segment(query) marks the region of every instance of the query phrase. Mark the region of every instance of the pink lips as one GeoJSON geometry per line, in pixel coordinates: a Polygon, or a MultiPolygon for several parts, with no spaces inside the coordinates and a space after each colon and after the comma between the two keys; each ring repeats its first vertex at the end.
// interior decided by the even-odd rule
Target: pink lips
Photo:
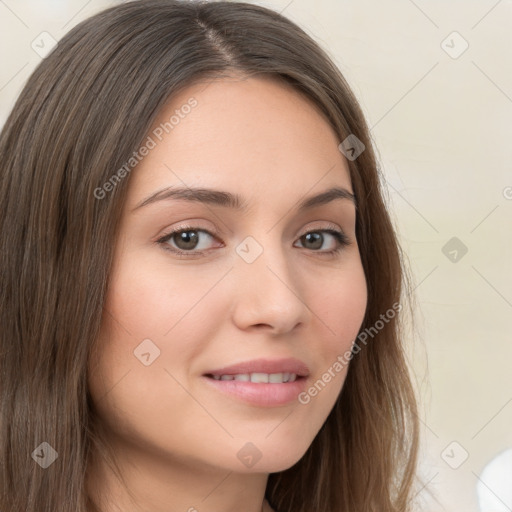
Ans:
{"type": "Polygon", "coordinates": [[[285,359],[273,360],[265,359],[261,359],[249,361],[225,367],[207,372],[205,375],[231,375],[249,373],[266,373],[270,374],[275,373],[293,373],[301,377],[306,377],[310,374],[308,367],[300,360],[293,358],[289,358],[285,359]]]}
{"type": "Polygon", "coordinates": [[[303,362],[293,358],[276,360],[260,359],[241,363],[209,371],[203,375],[205,381],[219,391],[253,405],[264,407],[273,407],[285,405],[297,400],[298,395],[304,390],[306,381],[310,372],[308,368],[303,362]],[[262,373],[270,374],[283,373],[296,374],[296,380],[287,382],[273,383],[257,383],[248,381],[232,380],[215,380],[213,376],[249,374],[262,373]]]}

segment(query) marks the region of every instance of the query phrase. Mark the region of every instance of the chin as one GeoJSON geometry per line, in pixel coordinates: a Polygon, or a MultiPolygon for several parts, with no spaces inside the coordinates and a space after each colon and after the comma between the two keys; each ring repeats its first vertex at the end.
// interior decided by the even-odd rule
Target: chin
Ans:
{"type": "Polygon", "coordinates": [[[292,446],[291,442],[269,443],[267,439],[264,447],[262,442],[258,447],[257,443],[251,444],[247,443],[242,449],[237,452],[237,457],[243,462],[229,469],[243,473],[274,473],[284,471],[292,467],[303,457],[310,445],[311,444],[304,444],[304,439],[298,439],[292,446]],[[254,464],[250,457],[252,456],[259,459],[254,464]],[[249,459],[245,465],[244,461],[245,457],[249,459]]]}

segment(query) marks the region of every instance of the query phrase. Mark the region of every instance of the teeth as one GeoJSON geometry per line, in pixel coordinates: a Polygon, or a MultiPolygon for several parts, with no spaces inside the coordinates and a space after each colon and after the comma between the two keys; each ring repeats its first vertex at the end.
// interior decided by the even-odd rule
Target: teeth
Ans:
{"type": "Polygon", "coordinates": [[[268,383],[269,381],[269,374],[263,373],[252,373],[251,376],[251,382],[256,383],[268,383]]]}
{"type": "Polygon", "coordinates": [[[274,374],[269,374],[268,381],[271,383],[281,383],[284,381],[283,378],[283,373],[278,373],[274,374]]]}
{"type": "Polygon", "coordinates": [[[293,373],[284,372],[286,373],[275,373],[271,374],[263,373],[239,374],[233,375],[212,375],[215,380],[229,381],[233,380],[238,381],[242,381],[256,383],[280,383],[293,382],[297,379],[297,375],[293,373]]]}

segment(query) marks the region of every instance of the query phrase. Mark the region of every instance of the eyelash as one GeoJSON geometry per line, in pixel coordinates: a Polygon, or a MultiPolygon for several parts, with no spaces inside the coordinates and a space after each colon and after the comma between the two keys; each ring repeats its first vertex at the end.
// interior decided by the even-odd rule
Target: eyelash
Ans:
{"type": "MultiPolygon", "coordinates": [[[[156,240],[156,243],[161,245],[163,249],[171,252],[181,257],[184,256],[201,256],[205,251],[184,251],[170,246],[167,243],[173,236],[181,233],[193,231],[207,233],[211,238],[216,238],[216,235],[204,229],[193,226],[182,226],[164,235],[160,238],[156,240]]],[[[337,247],[334,249],[329,251],[311,250],[315,252],[321,255],[332,256],[340,252],[347,246],[351,245],[351,242],[347,236],[343,232],[333,228],[325,228],[321,229],[316,229],[308,231],[302,234],[299,239],[311,233],[327,233],[333,236],[337,242],[337,247]]]]}

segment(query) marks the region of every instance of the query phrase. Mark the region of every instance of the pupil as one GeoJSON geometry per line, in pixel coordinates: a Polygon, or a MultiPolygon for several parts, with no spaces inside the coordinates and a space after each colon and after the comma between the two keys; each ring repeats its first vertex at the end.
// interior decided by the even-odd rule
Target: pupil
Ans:
{"type": "Polygon", "coordinates": [[[314,247],[309,246],[312,248],[317,248],[315,249],[321,248],[323,240],[323,236],[319,233],[310,233],[306,235],[305,236],[306,240],[310,241],[313,239],[314,245],[313,243],[314,247]]]}
{"type": "Polygon", "coordinates": [[[198,238],[197,234],[193,231],[187,231],[181,233],[178,238],[179,243],[177,244],[180,249],[194,249],[197,244],[198,238]]]}

